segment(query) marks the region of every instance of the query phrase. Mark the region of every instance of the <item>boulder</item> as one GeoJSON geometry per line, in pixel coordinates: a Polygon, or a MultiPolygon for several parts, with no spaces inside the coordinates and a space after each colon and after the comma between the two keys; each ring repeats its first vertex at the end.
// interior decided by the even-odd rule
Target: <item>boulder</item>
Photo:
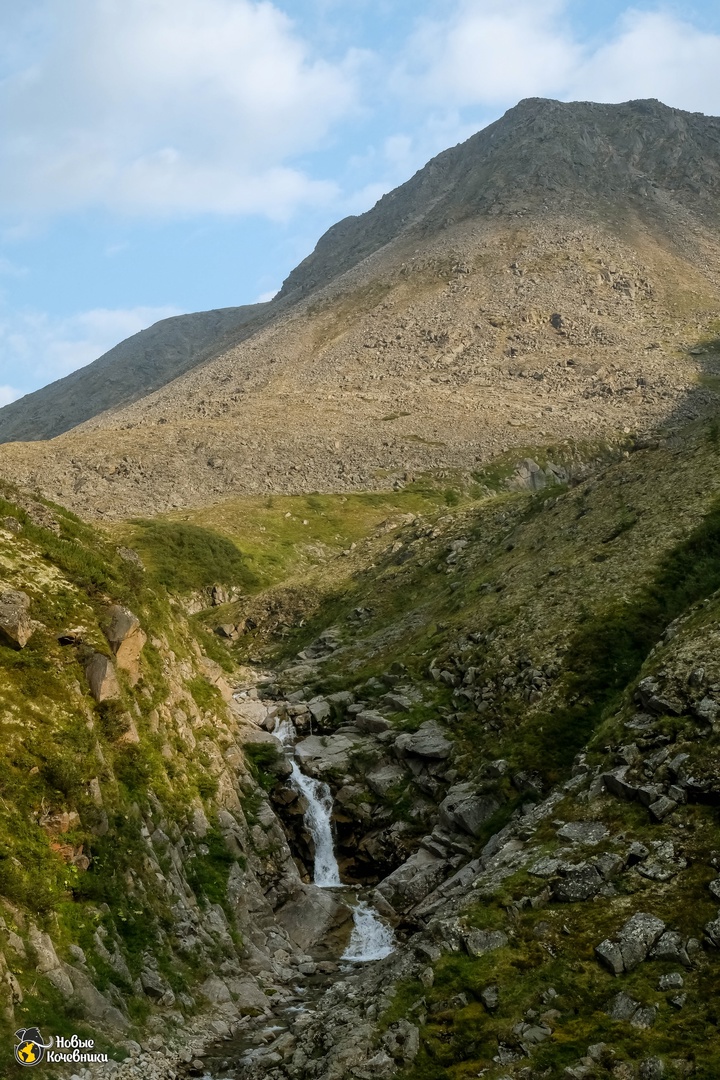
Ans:
{"type": "Polygon", "coordinates": [[[141,628],[139,619],[129,610],[119,605],[113,605],[108,610],[105,634],[116,659],[117,666],[127,672],[133,685],[138,681],[140,673],[139,666],[140,655],[147,639],[145,632],[141,628]]]}
{"type": "Polygon", "coordinates": [[[15,649],[23,649],[33,634],[33,626],[29,615],[30,599],[24,592],[13,590],[8,590],[0,593],[0,643],[15,649]]]}
{"type": "Polygon", "coordinates": [[[473,930],[468,935],[465,941],[466,948],[469,955],[476,958],[484,955],[489,952],[508,945],[508,937],[503,931],[473,930]]]}
{"type": "Polygon", "coordinates": [[[246,1016],[260,1015],[270,1008],[270,1001],[255,980],[250,975],[237,978],[230,978],[226,980],[226,984],[241,1015],[246,1016]]]}
{"type": "Polygon", "coordinates": [[[637,912],[622,926],[614,941],[606,940],[596,947],[595,952],[599,960],[615,974],[619,974],[623,971],[631,971],[647,958],[650,952],[663,935],[665,930],[665,924],[658,917],[642,912],[637,912]]]}
{"type": "Polygon", "coordinates": [[[111,660],[103,654],[95,652],[90,655],[85,665],[85,672],[91,694],[98,703],[120,697],[120,689],[115,672],[114,666],[111,660]]]}
{"type": "Polygon", "coordinates": [[[389,721],[376,710],[362,710],[355,715],[355,725],[362,731],[368,733],[380,733],[389,729],[391,725],[389,721]]]}
{"type": "Polygon", "coordinates": [[[448,863],[443,859],[429,852],[424,848],[420,848],[404,863],[378,884],[377,890],[396,911],[405,911],[422,901],[444,878],[448,869],[448,863]]]}
{"type": "MultiPolygon", "coordinates": [[[[212,974],[199,986],[199,991],[204,998],[211,1004],[222,1004],[232,1001],[230,990],[227,985],[219,976],[212,974]]],[[[144,972],[140,979],[142,979],[144,989],[148,992],[145,986],[144,972]]]]}
{"type": "Polygon", "coordinates": [[[483,826],[501,806],[500,801],[492,794],[478,794],[470,783],[460,783],[450,788],[446,797],[439,805],[439,816],[441,825],[450,830],[458,828],[473,836],[479,836],[483,826]]]}
{"type": "Polygon", "coordinates": [[[597,844],[608,836],[608,830],[601,822],[576,821],[567,823],[559,829],[557,834],[559,838],[571,842],[592,845],[597,844]]]}
{"type": "Polygon", "coordinates": [[[276,913],[275,919],[278,925],[286,931],[290,939],[301,951],[306,952],[321,943],[327,945],[333,937],[339,945],[346,936],[349,940],[352,920],[352,911],[349,906],[339,900],[329,891],[313,885],[303,886],[298,896],[281,907],[276,913]]]}
{"type": "Polygon", "coordinates": [[[365,778],[368,788],[383,799],[394,789],[407,780],[407,775],[404,769],[397,764],[388,763],[379,767],[366,774],[365,778]]]}
{"type": "Polygon", "coordinates": [[[596,867],[588,863],[581,863],[567,868],[559,867],[562,878],[553,885],[553,895],[556,901],[570,903],[589,900],[598,894],[603,887],[604,881],[596,867]]]}
{"type": "Polygon", "coordinates": [[[344,773],[348,771],[350,754],[362,741],[361,735],[353,736],[344,733],[325,736],[310,736],[295,745],[295,755],[303,771],[314,777],[321,777],[327,773],[336,771],[344,773]]]}
{"type": "Polygon", "coordinates": [[[415,733],[402,733],[395,741],[395,747],[400,755],[412,754],[419,757],[440,760],[450,757],[453,747],[438,723],[432,720],[424,722],[415,733]]]}

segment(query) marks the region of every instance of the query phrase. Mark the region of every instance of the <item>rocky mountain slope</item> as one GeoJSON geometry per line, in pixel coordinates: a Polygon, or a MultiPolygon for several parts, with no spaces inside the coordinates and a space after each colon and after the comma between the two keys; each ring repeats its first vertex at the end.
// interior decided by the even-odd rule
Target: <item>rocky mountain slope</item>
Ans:
{"type": "Polygon", "coordinates": [[[257,304],[178,316],[162,320],[117,345],[97,360],[63,378],[0,409],[0,442],[27,441],[50,439],[107,410],[116,409],[145,396],[227,348],[242,336],[241,329],[262,319],[266,305],[257,304]]]}
{"type": "Polygon", "coordinates": [[[87,514],[122,516],[211,503],[229,494],[387,489],[421,472],[451,468],[470,472],[506,449],[565,439],[596,439],[673,424],[711,410],[715,358],[702,347],[715,336],[718,301],[717,120],[642,101],[619,106],[565,105],[535,99],[523,102],[496,124],[434,161],[365,216],[339,224],[287,281],[283,297],[271,305],[272,318],[238,344],[135,403],[96,418],[45,445],[10,444],[0,449],[0,471],[87,514]]]}

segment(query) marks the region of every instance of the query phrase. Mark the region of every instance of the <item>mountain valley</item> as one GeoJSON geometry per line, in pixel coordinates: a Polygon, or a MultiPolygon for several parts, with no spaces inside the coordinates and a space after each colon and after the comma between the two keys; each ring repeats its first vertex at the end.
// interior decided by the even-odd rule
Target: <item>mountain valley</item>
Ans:
{"type": "MultiPolygon", "coordinates": [[[[28,440],[0,445],[0,691],[5,729],[0,803],[0,1001],[5,1067],[12,1068],[12,1033],[24,1027],[88,1039],[113,1060],[37,1072],[84,1080],[346,1080],[538,1080],[715,1078],[720,1072],[717,983],[720,960],[720,469],[720,236],[717,213],[720,121],[645,101],[609,106],[531,100],[428,166],[366,215],[336,225],[263,310],[186,357],[176,377],[141,390],[48,440],[27,411],[12,413],[28,440]]],[[[47,387],[41,409],[53,419],[64,392],[47,387]]]]}

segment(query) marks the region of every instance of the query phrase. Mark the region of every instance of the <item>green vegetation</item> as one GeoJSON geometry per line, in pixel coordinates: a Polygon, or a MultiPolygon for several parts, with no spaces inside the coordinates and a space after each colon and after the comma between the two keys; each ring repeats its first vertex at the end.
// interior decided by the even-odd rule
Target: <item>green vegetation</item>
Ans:
{"type": "Polygon", "coordinates": [[[231,540],[208,529],[191,524],[158,520],[153,521],[139,520],[134,522],[133,544],[147,565],[154,580],[175,593],[187,593],[217,584],[238,586],[247,590],[257,583],[255,575],[248,569],[245,558],[231,540]]]}

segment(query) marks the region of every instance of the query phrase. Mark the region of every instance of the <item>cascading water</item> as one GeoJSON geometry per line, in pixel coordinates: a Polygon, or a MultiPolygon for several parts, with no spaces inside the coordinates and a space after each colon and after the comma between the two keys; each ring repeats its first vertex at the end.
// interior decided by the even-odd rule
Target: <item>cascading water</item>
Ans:
{"type": "Polygon", "coordinates": [[[295,789],[304,796],[307,803],[307,809],[305,813],[305,823],[313,839],[315,851],[314,858],[314,883],[321,887],[328,888],[337,887],[342,884],[334,851],[331,823],[333,804],[332,795],[327,784],[304,775],[300,770],[297,763],[293,760],[290,781],[295,789]]]}
{"type": "Polygon", "coordinates": [[[373,908],[364,901],[360,901],[355,908],[353,913],[354,925],[348,946],[342,956],[343,961],[364,962],[381,959],[391,954],[394,950],[394,938],[391,928],[382,922],[373,908]]]}
{"type": "MultiPolygon", "coordinates": [[[[331,791],[327,784],[303,774],[294,758],[291,763],[290,782],[297,792],[304,797],[307,805],[304,820],[314,842],[314,884],[326,888],[333,888],[342,886],[337,860],[334,851],[331,822],[333,803],[331,791]]],[[[341,958],[351,962],[367,962],[384,958],[394,951],[394,940],[391,928],[382,922],[373,908],[365,901],[357,901],[353,911],[353,929],[348,946],[341,958]]],[[[277,719],[273,734],[290,751],[297,735],[292,721],[277,719]]]]}

